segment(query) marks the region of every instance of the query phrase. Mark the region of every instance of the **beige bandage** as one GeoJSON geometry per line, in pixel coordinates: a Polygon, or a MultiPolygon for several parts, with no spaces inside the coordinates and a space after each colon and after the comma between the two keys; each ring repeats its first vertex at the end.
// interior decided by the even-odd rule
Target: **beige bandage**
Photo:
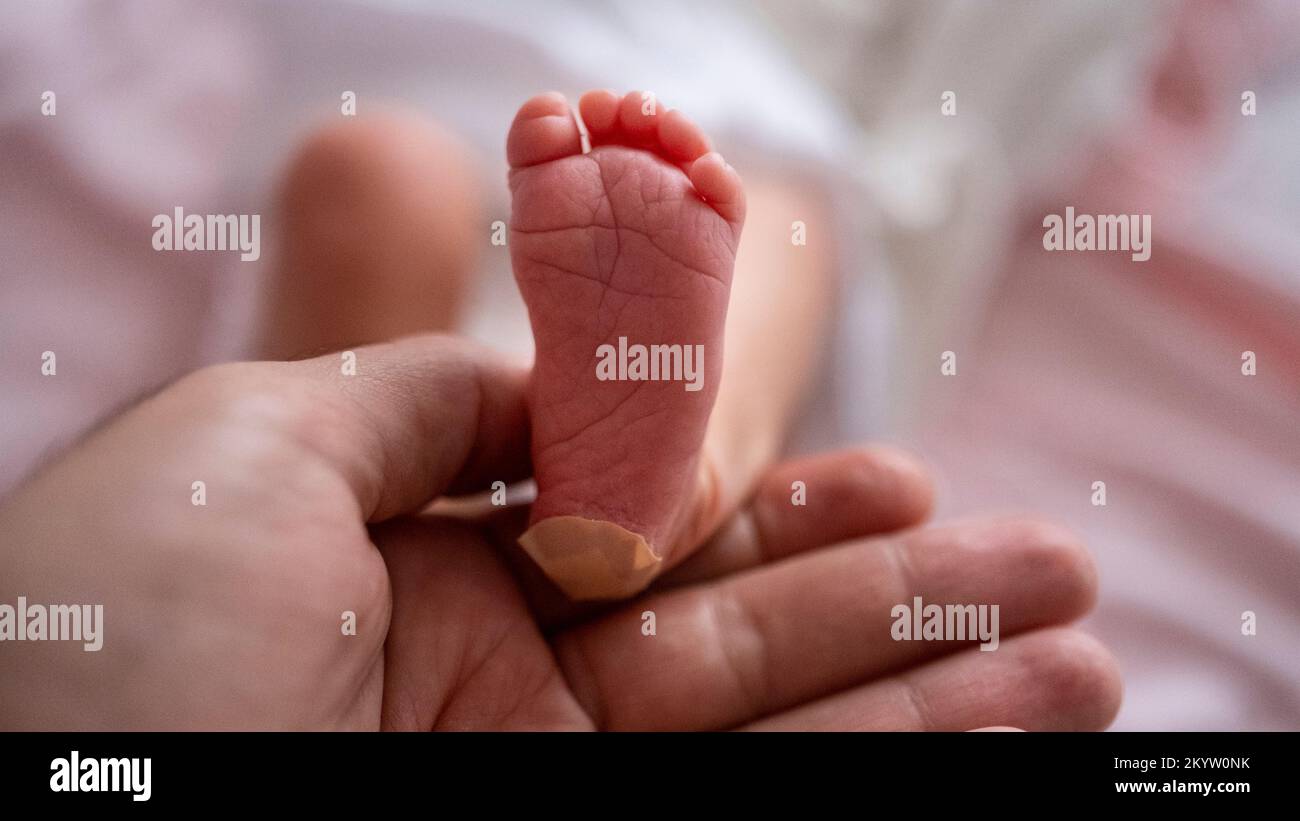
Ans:
{"type": "Polygon", "coordinates": [[[558,516],[545,519],[532,526],[519,539],[519,543],[552,581],[574,600],[618,599],[633,595],[644,589],[658,573],[663,560],[643,537],[610,522],[571,516],[558,516]]]}

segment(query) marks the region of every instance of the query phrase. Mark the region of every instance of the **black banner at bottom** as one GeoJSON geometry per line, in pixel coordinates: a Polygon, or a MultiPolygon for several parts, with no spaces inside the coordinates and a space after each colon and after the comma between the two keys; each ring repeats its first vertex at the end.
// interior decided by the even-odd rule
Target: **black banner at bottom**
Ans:
{"type": "Polygon", "coordinates": [[[6,807],[18,800],[52,808],[148,810],[155,807],[200,808],[391,806],[393,801],[411,801],[433,813],[516,802],[561,811],[574,809],[621,811],[631,800],[638,809],[765,806],[782,799],[794,800],[805,811],[843,806],[880,806],[876,802],[904,798],[916,811],[993,798],[999,807],[1044,806],[1041,801],[1149,806],[1194,801],[1214,810],[1234,809],[1261,798],[1275,802],[1288,798],[1295,761],[1290,734],[823,734],[585,735],[467,734],[55,734],[0,735],[0,787],[6,807]]]}

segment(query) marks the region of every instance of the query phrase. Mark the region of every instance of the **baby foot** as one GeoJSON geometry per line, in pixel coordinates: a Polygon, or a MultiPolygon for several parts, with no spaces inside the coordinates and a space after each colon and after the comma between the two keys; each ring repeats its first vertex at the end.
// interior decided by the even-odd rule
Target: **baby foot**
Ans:
{"type": "Polygon", "coordinates": [[[579,108],[593,148],[584,155],[577,125],[564,96],[553,93],[529,99],[516,116],[507,141],[512,197],[510,246],[514,272],[529,312],[537,353],[530,390],[533,459],[538,495],[522,545],[549,577],[574,599],[620,598],[639,592],[659,573],[665,559],[695,537],[715,482],[700,452],[721,374],[723,333],[734,260],[745,215],[741,179],[710,146],[702,132],[677,111],[659,111],[653,98],[633,91],[621,100],[610,91],[592,91],[582,97],[579,108]]]}
{"type": "Polygon", "coordinates": [[[280,360],[333,351],[429,330],[450,331],[456,324],[481,245],[477,240],[482,220],[482,186],[467,146],[438,124],[420,115],[399,111],[371,111],[365,118],[344,118],[313,133],[299,149],[282,184],[278,207],[282,215],[278,261],[268,280],[259,355],[280,360]]]}

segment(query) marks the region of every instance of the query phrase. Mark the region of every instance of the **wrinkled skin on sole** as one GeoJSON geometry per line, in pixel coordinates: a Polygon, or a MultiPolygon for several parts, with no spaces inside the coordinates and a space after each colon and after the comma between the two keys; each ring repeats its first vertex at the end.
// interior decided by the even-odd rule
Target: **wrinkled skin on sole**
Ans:
{"type": "Polygon", "coordinates": [[[687,172],[652,150],[605,144],[585,154],[571,154],[510,172],[513,199],[510,244],[514,272],[529,312],[536,343],[536,360],[530,389],[534,466],[539,493],[530,518],[533,525],[555,517],[578,517],[571,532],[558,523],[529,533],[520,541],[558,584],[577,599],[630,596],[650,581],[659,558],[691,527],[710,479],[701,466],[700,450],[721,375],[723,332],[739,226],[723,217],[697,190],[687,172]],[[630,345],[704,346],[700,389],[686,390],[689,380],[603,381],[597,376],[598,350],[603,344],[618,349],[620,336],[630,345]],[[608,570],[608,580],[590,581],[608,570]]]}

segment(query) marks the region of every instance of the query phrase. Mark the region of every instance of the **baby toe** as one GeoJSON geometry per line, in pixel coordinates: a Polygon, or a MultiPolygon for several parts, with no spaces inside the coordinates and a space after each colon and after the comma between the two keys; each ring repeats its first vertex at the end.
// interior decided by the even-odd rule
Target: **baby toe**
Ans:
{"type": "Polygon", "coordinates": [[[581,152],[581,141],[578,127],[565,97],[557,92],[550,92],[533,97],[521,106],[511,126],[507,140],[507,158],[512,168],[527,167],[581,152]]]}

